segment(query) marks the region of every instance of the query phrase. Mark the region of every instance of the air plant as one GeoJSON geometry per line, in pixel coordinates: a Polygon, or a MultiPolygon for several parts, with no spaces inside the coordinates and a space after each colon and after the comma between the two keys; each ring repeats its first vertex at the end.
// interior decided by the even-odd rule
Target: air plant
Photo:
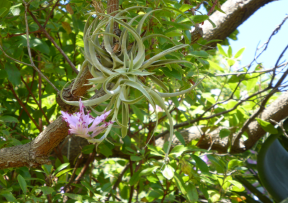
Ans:
{"type": "MultiPolygon", "coordinates": [[[[158,34],[152,34],[141,37],[142,28],[145,21],[151,13],[158,10],[153,10],[142,15],[138,15],[132,19],[122,16],[135,6],[121,11],[119,11],[113,16],[99,12],[91,24],[89,24],[90,16],[87,21],[84,31],[84,52],[85,60],[82,65],[81,71],[88,67],[90,72],[94,78],[89,79],[89,85],[93,85],[91,91],[102,88],[106,94],[98,98],[83,101],[83,104],[87,107],[95,106],[109,100],[111,100],[105,109],[105,112],[111,111],[112,117],[111,121],[117,123],[121,128],[122,138],[127,135],[129,116],[129,105],[134,104],[145,98],[150,103],[153,108],[153,113],[157,114],[156,105],[160,106],[166,113],[170,126],[170,140],[165,160],[168,158],[168,154],[171,144],[173,133],[173,120],[162,98],[178,96],[189,92],[199,84],[203,79],[199,81],[193,86],[185,90],[169,94],[168,89],[164,83],[154,75],[154,72],[149,72],[149,68],[153,68],[174,63],[192,63],[185,60],[165,59],[160,59],[172,52],[188,47],[188,44],[180,44],[175,46],[155,55],[147,60],[145,60],[145,48],[144,41],[152,37],[163,37],[171,40],[164,35],[158,34]],[[136,89],[143,95],[135,99],[129,98],[130,89],[136,89]],[[114,23],[119,24],[122,30],[120,36],[115,34],[114,23]],[[147,76],[151,81],[149,86],[140,79],[147,76]],[[121,107],[122,109],[122,121],[119,121],[117,116],[121,107]],[[161,92],[156,91],[154,83],[165,91],[161,92]],[[133,36],[134,42],[129,41],[129,34],[133,36]],[[111,90],[107,86],[111,83],[115,84],[111,90]],[[136,27],[132,24],[139,19],[136,27]],[[100,38],[103,39],[101,44],[100,38]],[[124,23],[123,19],[127,20],[124,23]]],[[[93,140],[98,144],[105,140],[113,125],[109,125],[106,131],[102,137],[93,140]]],[[[67,104],[78,106],[79,101],[67,101],[62,98],[67,104]]],[[[102,113],[92,109],[96,114],[101,115],[102,113]]],[[[156,118],[156,124],[153,133],[155,132],[158,122],[156,118]]]]}

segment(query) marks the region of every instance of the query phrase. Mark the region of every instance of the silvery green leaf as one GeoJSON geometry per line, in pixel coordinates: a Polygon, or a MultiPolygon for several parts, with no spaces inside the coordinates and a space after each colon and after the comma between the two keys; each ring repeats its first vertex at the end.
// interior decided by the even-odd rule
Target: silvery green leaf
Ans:
{"type": "Polygon", "coordinates": [[[147,76],[155,83],[161,87],[164,91],[168,92],[169,91],[165,84],[155,76],[151,75],[147,76]]]}
{"type": "Polygon", "coordinates": [[[150,94],[153,98],[153,99],[157,105],[159,105],[165,112],[169,120],[170,129],[169,130],[169,135],[170,133],[169,139],[169,143],[165,156],[165,160],[169,159],[168,158],[168,156],[171,146],[172,142],[172,138],[174,133],[173,130],[174,132],[173,125],[173,121],[170,113],[167,109],[165,104],[163,100],[159,95],[159,94],[152,90],[151,89],[150,94]]]}
{"type": "Polygon", "coordinates": [[[181,60],[169,59],[166,59],[162,60],[155,61],[148,67],[156,67],[168,64],[178,63],[176,64],[183,63],[188,63],[192,65],[194,64],[190,62],[185,60],[181,60]]]}
{"type": "Polygon", "coordinates": [[[160,94],[158,95],[165,98],[168,97],[174,97],[185,94],[189,92],[195,88],[201,81],[202,83],[202,80],[206,77],[203,77],[203,78],[199,80],[196,84],[189,88],[185,90],[173,93],[159,93],[161,92],[157,93],[160,94]]]}
{"type": "Polygon", "coordinates": [[[144,62],[141,68],[142,69],[144,69],[148,67],[154,62],[167,54],[171,53],[172,52],[186,47],[190,45],[186,44],[180,44],[182,45],[177,45],[171,48],[167,49],[156,55],[144,62]]]}
{"type": "Polygon", "coordinates": [[[86,79],[90,82],[96,84],[106,82],[104,81],[108,78],[101,76],[99,77],[95,77],[90,79],[86,79]]]}
{"type": "Polygon", "coordinates": [[[115,21],[124,27],[132,34],[134,38],[137,42],[138,50],[137,54],[134,60],[133,59],[134,69],[136,69],[140,68],[145,59],[145,47],[140,36],[135,30],[135,29],[128,24],[124,22],[117,19],[115,19],[115,21]]]}
{"type": "Polygon", "coordinates": [[[122,123],[123,127],[121,129],[122,138],[124,138],[127,134],[128,130],[129,114],[129,109],[128,104],[122,103],[122,123]]]}
{"type": "Polygon", "coordinates": [[[129,72],[129,74],[135,75],[138,76],[136,75],[141,76],[146,76],[155,74],[155,72],[151,72],[136,70],[132,70],[134,71],[129,72]]]}

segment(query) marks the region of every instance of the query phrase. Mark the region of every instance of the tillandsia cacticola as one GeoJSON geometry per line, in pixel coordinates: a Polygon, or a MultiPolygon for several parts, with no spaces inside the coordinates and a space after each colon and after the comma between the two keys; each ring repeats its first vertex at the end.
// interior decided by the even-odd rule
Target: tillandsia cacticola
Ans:
{"type": "MultiPolygon", "coordinates": [[[[152,56],[146,57],[144,41],[151,38],[162,37],[172,41],[169,37],[159,34],[155,34],[145,35],[143,31],[143,25],[147,19],[154,12],[160,11],[161,9],[147,11],[132,18],[124,17],[131,10],[140,7],[131,7],[131,8],[116,12],[112,14],[97,13],[95,19],[91,13],[86,23],[84,30],[84,52],[85,60],[82,65],[80,71],[88,67],[91,74],[94,78],[89,79],[89,85],[94,85],[89,91],[95,91],[101,88],[107,93],[99,98],[82,101],[85,107],[91,107],[109,101],[103,113],[91,108],[98,116],[106,112],[110,112],[111,117],[111,122],[117,123],[121,128],[122,137],[127,136],[129,117],[129,105],[134,104],[145,98],[151,105],[153,109],[153,113],[157,114],[156,105],[160,106],[165,112],[169,121],[170,138],[165,160],[168,160],[168,153],[171,146],[173,131],[173,120],[162,98],[178,96],[189,92],[199,84],[203,79],[198,79],[195,85],[185,90],[169,93],[166,85],[149,70],[169,64],[175,63],[182,64],[191,62],[180,59],[165,59],[165,55],[180,50],[185,50],[189,45],[173,41],[174,46],[152,56]],[[142,95],[136,98],[131,98],[130,91],[139,91],[142,95]],[[114,83],[113,87],[109,89],[108,84],[114,83]],[[121,109],[122,121],[118,116],[121,109]],[[163,92],[156,91],[156,87],[163,90],[163,92]],[[115,22],[119,27],[115,31],[115,22]]],[[[94,143],[99,144],[107,137],[113,125],[108,125],[104,134],[98,139],[93,139],[94,143]]],[[[61,93],[61,98],[68,104],[78,106],[79,101],[70,101],[64,100],[61,93]]],[[[152,135],[152,137],[155,132],[158,122],[156,117],[156,123],[152,135]]],[[[179,12],[184,15],[184,13],[175,9],[169,10],[172,12],[179,12]]]]}

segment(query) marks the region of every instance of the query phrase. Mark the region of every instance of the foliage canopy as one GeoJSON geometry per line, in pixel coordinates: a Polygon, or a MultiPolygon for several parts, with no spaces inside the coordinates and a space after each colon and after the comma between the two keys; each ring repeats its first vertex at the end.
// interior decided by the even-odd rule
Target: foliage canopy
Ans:
{"type": "MultiPolygon", "coordinates": [[[[198,10],[203,1],[175,1],[171,0],[147,1],[97,1],[69,0],[71,1],[37,0],[27,2],[20,0],[2,0],[0,4],[0,84],[0,148],[23,146],[38,137],[41,132],[45,136],[46,130],[60,115],[60,109],[74,113],[78,110],[68,106],[72,105],[78,107],[81,97],[87,113],[95,117],[111,110],[110,118],[114,124],[109,126],[105,132],[94,139],[89,139],[90,143],[74,135],[70,135],[58,146],[52,148],[53,152],[50,157],[51,163],[34,168],[24,166],[17,168],[9,168],[9,161],[0,171],[0,201],[19,202],[93,202],[99,201],[120,202],[197,202],[201,200],[216,202],[227,200],[234,202],[255,202],[256,197],[263,202],[271,202],[272,198],[260,184],[257,174],[256,157],[261,145],[255,145],[251,151],[243,150],[241,154],[233,154],[233,147],[239,144],[239,140],[248,140],[247,126],[263,111],[265,105],[271,104],[277,97],[277,90],[285,90],[282,84],[287,74],[286,65],[277,62],[270,75],[262,64],[239,68],[238,63],[245,48],[232,52],[231,45],[226,52],[222,47],[227,41],[217,44],[218,51],[209,46],[212,41],[207,41],[194,35],[201,32],[201,23],[214,23],[209,17],[212,11],[220,10],[224,1],[206,1],[204,5],[209,15],[204,15],[198,10]],[[119,2],[119,9],[108,13],[108,6],[119,2]],[[282,71],[283,73],[275,83],[276,74],[282,71]],[[183,129],[190,129],[190,136],[185,135],[183,129]],[[262,189],[262,193],[256,189],[262,189]]],[[[279,134],[282,128],[277,129],[269,122],[257,118],[258,122],[267,133],[279,134]]],[[[67,135],[69,130],[62,122],[62,127],[67,135]]],[[[236,31],[229,36],[235,39],[236,31]]]]}

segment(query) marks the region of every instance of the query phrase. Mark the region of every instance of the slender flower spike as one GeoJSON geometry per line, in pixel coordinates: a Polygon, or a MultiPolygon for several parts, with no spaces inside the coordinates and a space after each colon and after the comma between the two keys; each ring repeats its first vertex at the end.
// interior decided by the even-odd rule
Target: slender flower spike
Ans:
{"type": "Polygon", "coordinates": [[[100,116],[99,116],[95,118],[90,115],[89,114],[85,115],[84,110],[84,106],[80,98],[79,103],[79,112],[73,113],[75,114],[70,114],[66,112],[61,111],[63,119],[68,123],[69,129],[69,134],[74,134],[77,136],[85,138],[90,142],[94,143],[96,141],[93,138],[102,132],[110,125],[114,122],[110,121],[105,123],[105,120],[110,113],[110,111],[106,112],[100,116]],[[102,125],[98,125],[101,124],[102,122],[102,125]]]}

